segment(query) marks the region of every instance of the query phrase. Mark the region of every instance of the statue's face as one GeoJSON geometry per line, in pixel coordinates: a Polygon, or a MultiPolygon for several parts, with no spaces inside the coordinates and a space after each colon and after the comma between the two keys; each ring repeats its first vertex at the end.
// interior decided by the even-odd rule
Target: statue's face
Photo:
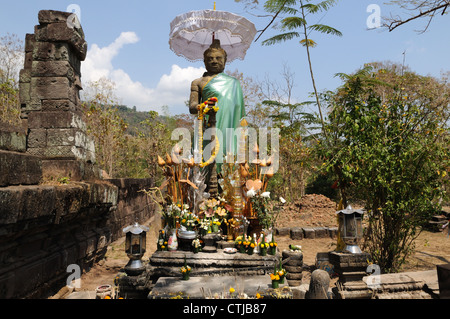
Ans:
{"type": "Polygon", "coordinates": [[[220,50],[212,49],[206,56],[204,62],[205,62],[205,66],[208,72],[214,74],[222,73],[224,71],[226,62],[224,54],[220,50]]]}

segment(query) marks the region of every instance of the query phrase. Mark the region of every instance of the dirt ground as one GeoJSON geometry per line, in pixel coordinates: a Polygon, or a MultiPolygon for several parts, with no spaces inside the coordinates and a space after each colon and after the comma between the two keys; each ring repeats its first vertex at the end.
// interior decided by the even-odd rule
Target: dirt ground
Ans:
{"type": "MultiPolygon", "coordinates": [[[[300,202],[287,204],[277,217],[277,227],[291,227],[318,226],[327,227],[337,226],[336,213],[336,204],[323,195],[305,195],[300,202]]],[[[446,233],[423,231],[415,242],[415,251],[404,266],[402,271],[418,271],[435,269],[435,265],[450,263],[450,239],[446,233]]],[[[112,285],[115,277],[129,260],[124,252],[124,239],[122,238],[109,246],[106,258],[82,275],[81,282],[81,288],[77,291],[95,291],[96,287],[106,284],[112,285]]],[[[316,253],[333,251],[336,246],[336,240],[331,238],[305,239],[294,241],[287,236],[276,237],[280,250],[288,249],[289,244],[297,244],[302,246],[305,266],[315,266],[316,253]]],[[[147,260],[156,249],[156,240],[160,225],[151,224],[147,239],[147,251],[143,259],[147,260]]],[[[310,273],[304,270],[303,283],[308,283],[310,273]]],[[[446,211],[450,212],[450,207],[445,207],[446,211]]]]}

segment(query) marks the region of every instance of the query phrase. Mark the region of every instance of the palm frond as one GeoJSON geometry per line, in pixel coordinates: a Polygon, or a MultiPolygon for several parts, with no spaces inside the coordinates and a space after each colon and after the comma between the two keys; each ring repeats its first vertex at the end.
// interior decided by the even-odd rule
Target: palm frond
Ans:
{"type": "Polygon", "coordinates": [[[305,19],[298,17],[288,17],[281,20],[281,21],[283,29],[293,30],[294,29],[298,28],[303,27],[306,23],[305,19]]]}
{"type": "Polygon", "coordinates": [[[330,34],[338,36],[342,36],[342,33],[338,30],[332,27],[326,25],[320,24],[315,24],[310,26],[309,25],[308,29],[320,32],[321,33],[330,34]]]}
{"type": "Polygon", "coordinates": [[[274,0],[267,0],[264,6],[265,11],[269,12],[270,13],[283,13],[294,14],[298,13],[298,9],[293,8],[296,4],[297,0],[288,0],[284,1],[274,0]]]}
{"type": "Polygon", "coordinates": [[[294,38],[300,37],[300,34],[297,32],[287,32],[289,33],[285,33],[277,35],[263,41],[262,44],[263,45],[272,45],[277,43],[284,42],[290,40],[294,38]]]}
{"type": "Polygon", "coordinates": [[[320,11],[326,11],[328,10],[337,3],[337,0],[326,0],[316,4],[309,3],[303,5],[302,8],[306,9],[307,12],[312,14],[316,13],[320,11]]]}

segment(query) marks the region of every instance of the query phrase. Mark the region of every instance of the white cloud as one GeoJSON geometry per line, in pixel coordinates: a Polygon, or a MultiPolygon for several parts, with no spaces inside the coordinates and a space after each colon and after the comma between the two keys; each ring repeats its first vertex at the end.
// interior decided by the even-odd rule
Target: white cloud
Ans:
{"type": "Polygon", "coordinates": [[[141,82],[133,80],[131,76],[121,69],[114,69],[113,60],[120,52],[120,50],[124,45],[133,44],[139,41],[138,36],[133,32],[123,32],[114,42],[107,46],[102,48],[95,44],[92,45],[88,52],[86,60],[82,64],[82,79],[84,84],[90,81],[96,81],[103,77],[110,79],[116,84],[116,94],[124,105],[129,107],[136,106],[139,111],[144,111],[155,110],[160,112],[163,105],[167,105],[176,113],[187,112],[184,102],[189,98],[190,85],[193,79],[200,77],[204,73],[204,68],[196,68],[192,67],[182,68],[177,65],[172,65],[170,73],[162,75],[156,87],[154,88],[145,87],[141,82]]]}

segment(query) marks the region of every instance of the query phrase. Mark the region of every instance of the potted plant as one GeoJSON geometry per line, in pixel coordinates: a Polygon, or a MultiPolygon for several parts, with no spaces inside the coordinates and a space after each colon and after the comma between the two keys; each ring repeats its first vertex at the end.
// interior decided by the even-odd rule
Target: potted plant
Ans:
{"type": "Polygon", "coordinates": [[[159,233],[157,244],[157,251],[167,251],[167,246],[168,244],[166,236],[166,232],[164,230],[160,230],[159,233]]]}
{"type": "Polygon", "coordinates": [[[197,253],[201,251],[202,247],[201,248],[201,243],[200,239],[197,238],[192,241],[192,248],[194,253],[197,253]]]}
{"type": "Polygon", "coordinates": [[[263,233],[261,235],[262,238],[261,241],[259,245],[260,251],[260,255],[262,256],[266,256],[267,254],[267,250],[269,246],[269,244],[265,242],[265,237],[263,233]]]}
{"type": "Polygon", "coordinates": [[[269,255],[276,255],[277,247],[277,243],[276,243],[273,235],[272,234],[272,238],[270,242],[269,243],[268,251],[269,255]]]}
{"type": "Polygon", "coordinates": [[[252,237],[250,237],[251,239],[248,245],[247,250],[247,254],[249,255],[253,255],[255,248],[257,244],[255,241],[256,240],[252,237]]]}
{"type": "Polygon", "coordinates": [[[184,261],[184,267],[183,265],[180,269],[182,276],[182,280],[189,280],[191,271],[191,267],[187,265],[186,258],[185,256],[184,261]]]}

